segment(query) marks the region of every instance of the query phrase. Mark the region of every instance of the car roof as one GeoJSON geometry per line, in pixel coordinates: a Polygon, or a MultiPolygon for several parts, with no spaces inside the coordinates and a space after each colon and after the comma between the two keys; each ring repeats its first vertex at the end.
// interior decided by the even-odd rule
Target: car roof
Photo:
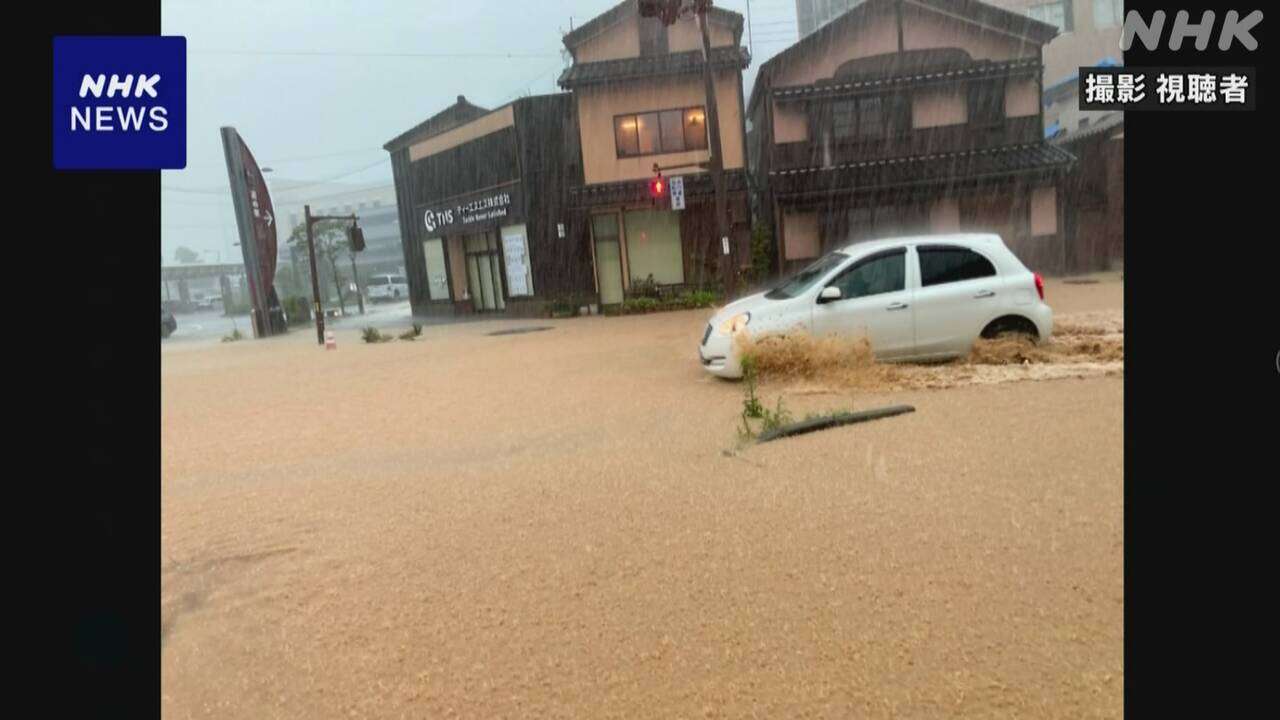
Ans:
{"type": "Polygon", "coordinates": [[[917,244],[948,244],[989,246],[994,244],[1003,246],[1003,242],[999,235],[991,233],[950,233],[944,234],[915,235],[876,239],[851,243],[841,247],[839,251],[846,254],[856,254],[861,255],[875,250],[917,244]]]}

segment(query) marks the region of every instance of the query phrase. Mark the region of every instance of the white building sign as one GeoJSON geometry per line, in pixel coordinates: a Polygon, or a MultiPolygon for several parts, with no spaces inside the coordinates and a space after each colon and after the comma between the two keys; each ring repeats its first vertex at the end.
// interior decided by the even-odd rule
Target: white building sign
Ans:
{"type": "Polygon", "coordinates": [[[675,176],[670,178],[670,187],[671,206],[673,210],[681,210],[685,209],[685,192],[683,176],[675,176]]]}

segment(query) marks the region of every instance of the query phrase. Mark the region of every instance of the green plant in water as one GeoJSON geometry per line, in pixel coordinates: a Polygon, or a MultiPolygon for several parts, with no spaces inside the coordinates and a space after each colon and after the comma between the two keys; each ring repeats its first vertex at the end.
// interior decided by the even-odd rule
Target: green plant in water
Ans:
{"type": "Polygon", "coordinates": [[[367,343],[381,343],[391,341],[393,338],[389,335],[384,335],[377,329],[371,326],[363,329],[362,334],[362,339],[367,343]]]}
{"type": "Polygon", "coordinates": [[[232,333],[222,338],[222,342],[233,342],[242,340],[244,336],[236,327],[232,333]]]}
{"type": "Polygon", "coordinates": [[[743,373],[744,392],[743,411],[744,423],[746,418],[753,418],[758,419],[764,416],[765,410],[757,395],[757,375],[754,360],[751,356],[744,356],[741,361],[743,373]]]}

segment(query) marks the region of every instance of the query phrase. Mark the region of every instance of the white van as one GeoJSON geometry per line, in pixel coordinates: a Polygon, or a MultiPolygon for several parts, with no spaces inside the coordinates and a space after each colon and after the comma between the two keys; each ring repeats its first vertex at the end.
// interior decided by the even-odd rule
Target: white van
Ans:
{"type": "Polygon", "coordinates": [[[369,299],[374,302],[408,300],[409,290],[406,277],[399,275],[385,274],[372,276],[367,283],[367,290],[369,299]]]}

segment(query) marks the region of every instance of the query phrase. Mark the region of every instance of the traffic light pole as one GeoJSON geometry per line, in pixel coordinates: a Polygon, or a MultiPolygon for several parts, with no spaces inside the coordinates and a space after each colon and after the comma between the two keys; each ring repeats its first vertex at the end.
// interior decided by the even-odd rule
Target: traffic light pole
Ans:
{"type": "Polygon", "coordinates": [[[309,205],[304,205],[304,217],[311,275],[313,295],[314,311],[316,323],[318,344],[324,345],[325,328],[323,307],[321,299],[313,227],[316,222],[331,220],[348,220],[354,223],[357,222],[357,217],[353,214],[349,216],[312,216],[309,205]]]}
{"type": "Polygon", "coordinates": [[[737,292],[737,267],[735,243],[731,239],[728,219],[722,148],[717,98],[714,85],[709,25],[706,16],[710,3],[699,3],[697,14],[701,31],[704,58],[703,71],[706,89],[707,117],[709,128],[711,157],[709,166],[715,194],[715,208],[718,237],[722,245],[728,243],[728,253],[718,255],[727,298],[732,298],[737,292]]]}
{"type": "Polygon", "coordinates": [[[319,284],[316,254],[313,232],[313,221],[308,204],[304,208],[304,215],[313,293],[313,310],[316,324],[318,343],[323,345],[325,332],[324,325],[324,316],[319,284]]]}

